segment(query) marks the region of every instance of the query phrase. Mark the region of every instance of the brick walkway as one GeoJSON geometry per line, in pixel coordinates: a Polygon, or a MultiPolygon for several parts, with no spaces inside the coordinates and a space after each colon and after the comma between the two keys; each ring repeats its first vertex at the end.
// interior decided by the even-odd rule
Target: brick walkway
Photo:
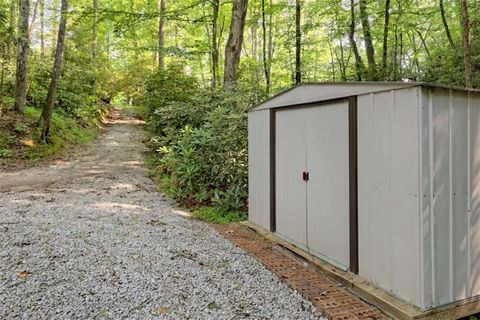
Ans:
{"type": "Polygon", "coordinates": [[[299,292],[304,298],[312,302],[316,307],[320,315],[322,315],[332,320],[382,319],[389,319],[376,308],[368,304],[347,290],[344,286],[332,279],[324,275],[306,262],[289,251],[271,242],[252,230],[240,224],[231,224],[229,225],[216,225],[214,226],[218,231],[237,245],[251,254],[288,285],[299,292]]]}

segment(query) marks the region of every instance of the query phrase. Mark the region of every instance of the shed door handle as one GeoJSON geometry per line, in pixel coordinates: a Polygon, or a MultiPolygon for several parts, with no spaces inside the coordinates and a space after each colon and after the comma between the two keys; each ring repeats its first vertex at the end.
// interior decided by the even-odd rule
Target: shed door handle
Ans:
{"type": "Polygon", "coordinates": [[[309,179],[309,172],[307,171],[303,171],[303,179],[304,181],[308,181],[309,179]]]}

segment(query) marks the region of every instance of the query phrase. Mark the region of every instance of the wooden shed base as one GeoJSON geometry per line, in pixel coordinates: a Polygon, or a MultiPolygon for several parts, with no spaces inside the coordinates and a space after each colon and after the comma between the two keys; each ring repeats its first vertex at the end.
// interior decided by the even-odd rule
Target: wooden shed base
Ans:
{"type": "Polygon", "coordinates": [[[373,285],[359,276],[339,269],[311,254],[276,236],[267,230],[248,221],[241,223],[267,239],[287,249],[311,263],[323,273],[345,285],[349,290],[357,295],[362,299],[376,306],[383,311],[396,319],[409,320],[414,319],[431,320],[444,319],[453,320],[468,316],[473,314],[480,313],[480,296],[478,296],[440,307],[424,311],[410,304],[406,303],[385,291],[373,285]]]}

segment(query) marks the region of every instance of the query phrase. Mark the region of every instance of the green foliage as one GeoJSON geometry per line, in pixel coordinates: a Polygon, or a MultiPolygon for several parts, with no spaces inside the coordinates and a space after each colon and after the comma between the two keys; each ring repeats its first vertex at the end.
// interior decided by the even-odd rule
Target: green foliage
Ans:
{"type": "Polygon", "coordinates": [[[23,116],[19,116],[11,117],[7,114],[4,119],[4,123],[0,127],[0,162],[13,164],[19,161],[29,163],[34,162],[42,159],[46,157],[58,155],[66,149],[92,141],[96,136],[101,120],[101,116],[98,112],[97,108],[91,108],[90,113],[86,113],[81,117],[72,117],[62,110],[55,110],[52,116],[52,123],[51,138],[48,144],[39,141],[40,133],[40,128],[36,126],[42,110],[31,107],[27,107],[23,116]]]}
{"type": "MultiPolygon", "coordinates": [[[[82,122],[77,119],[68,117],[66,113],[58,110],[52,114],[52,125],[51,138],[49,143],[42,143],[37,140],[40,135],[40,128],[34,128],[32,137],[31,138],[34,142],[26,156],[29,159],[34,160],[38,160],[45,157],[59,154],[64,148],[86,143],[91,141],[95,138],[97,130],[96,126],[89,122],[82,122]]],[[[25,116],[33,122],[38,120],[40,116],[41,111],[33,108],[27,108],[25,116]]]]}
{"type": "Polygon", "coordinates": [[[161,185],[165,190],[182,204],[191,205],[204,204],[213,205],[224,212],[237,211],[245,211],[246,207],[248,170],[247,161],[247,108],[252,102],[253,97],[242,93],[228,94],[227,93],[209,95],[199,88],[194,78],[186,75],[175,65],[164,70],[155,72],[148,80],[145,100],[148,113],[149,129],[152,135],[151,144],[157,155],[155,163],[157,173],[162,174],[161,185]],[[171,92],[164,89],[171,88],[171,92]]]}
{"type": "Polygon", "coordinates": [[[245,213],[241,212],[226,212],[214,207],[203,207],[193,211],[192,214],[193,217],[210,223],[223,224],[242,221],[246,219],[245,213]]]}

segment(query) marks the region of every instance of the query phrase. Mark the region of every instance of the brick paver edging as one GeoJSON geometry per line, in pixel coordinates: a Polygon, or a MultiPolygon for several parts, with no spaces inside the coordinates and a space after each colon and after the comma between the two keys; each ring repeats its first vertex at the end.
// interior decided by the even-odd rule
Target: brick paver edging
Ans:
{"type": "Polygon", "coordinates": [[[307,263],[286,250],[266,239],[254,231],[240,224],[230,224],[228,225],[214,225],[215,229],[238,246],[249,253],[263,264],[268,269],[278,276],[282,281],[297,291],[306,299],[312,302],[317,309],[318,313],[326,317],[331,320],[349,320],[368,319],[372,320],[389,319],[386,315],[373,306],[363,301],[357,296],[347,290],[344,286],[333,279],[325,275],[307,263]]]}

